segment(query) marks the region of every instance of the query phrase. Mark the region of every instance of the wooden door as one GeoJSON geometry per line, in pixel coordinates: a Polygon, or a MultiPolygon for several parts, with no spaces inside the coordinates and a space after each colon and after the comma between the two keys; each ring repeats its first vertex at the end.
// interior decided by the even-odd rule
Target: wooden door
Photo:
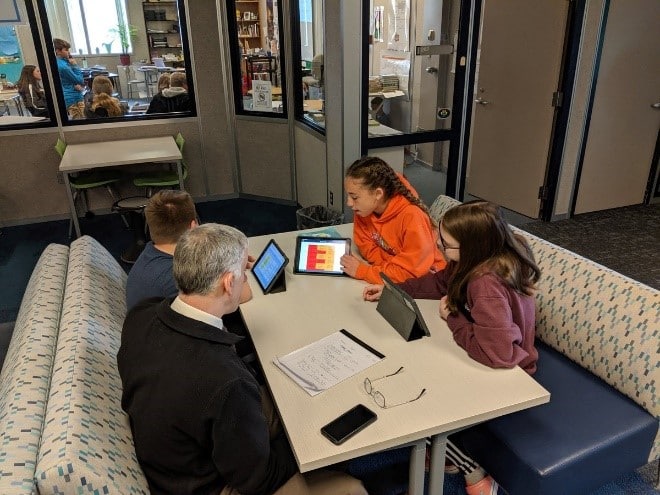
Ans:
{"type": "Polygon", "coordinates": [[[660,110],[652,105],[660,103],[660,39],[658,32],[660,17],[660,0],[612,0],[610,4],[605,29],[603,45],[587,139],[575,206],[575,214],[642,203],[650,174],[660,121],[660,110]]]}
{"type": "Polygon", "coordinates": [[[465,193],[495,202],[509,209],[533,218],[539,217],[540,202],[538,192],[543,183],[547,166],[554,114],[553,95],[558,85],[569,2],[553,0],[484,0],[481,37],[472,132],[465,193]]]}

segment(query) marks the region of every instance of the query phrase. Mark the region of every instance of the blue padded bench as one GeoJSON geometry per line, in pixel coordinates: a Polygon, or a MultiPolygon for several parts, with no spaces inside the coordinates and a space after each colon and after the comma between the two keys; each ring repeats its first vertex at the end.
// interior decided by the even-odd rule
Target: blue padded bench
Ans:
{"type": "Polygon", "coordinates": [[[658,421],[640,406],[595,376],[545,344],[537,342],[539,353],[538,371],[533,377],[551,393],[551,401],[547,404],[492,420],[458,434],[457,438],[467,452],[480,462],[489,473],[497,473],[496,478],[510,494],[568,495],[589,493],[603,484],[603,479],[613,479],[647,463],[647,457],[657,433],[658,421]]]}
{"type": "MultiPolygon", "coordinates": [[[[459,433],[452,438],[477,460],[510,495],[582,495],[642,466],[660,459],[660,433],[657,426],[660,413],[660,292],[524,231],[513,228],[528,240],[542,273],[536,296],[537,309],[536,332],[539,354],[538,371],[533,377],[551,393],[550,403],[490,421],[459,433]]],[[[430,208],[433,218],[439,221],[446,210],[460,202],[445,196],[439,196],[430,208]]]]}

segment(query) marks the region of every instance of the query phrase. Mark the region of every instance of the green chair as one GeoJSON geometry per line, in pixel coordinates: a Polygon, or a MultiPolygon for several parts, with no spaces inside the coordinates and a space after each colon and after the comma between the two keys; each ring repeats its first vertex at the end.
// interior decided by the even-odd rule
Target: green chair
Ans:
{"type": "MultiPolygon", "coordinates": [[[[176,169],[171,164],[168,169],[136,175],[133,180],[133,184],[137,187],[143,187],[147,189],[146,197],[151,197],[153,193],[153,188],[179,186],[179,177],[176,169]]],[[[178,133],[175,139],[177,145],[182,155],[185,142],[185,140],[181,133],[178,133]]],[[[185,160],[182,160],[182,174],[184,181],[187,177],[188,173],[188,168],[185,160]]]]}
{"type": "MultiPolygon", "coordinates": [[[[113,202],[118,200],[119,196],[112,185],[120,181],[121,177],[120,172],[113,170],[104,169],[79,172],[75,177],[69,176],[69,181],[72,191],[74,206],[78,197],[82,198],[86,218],[93,218],[93,213],[88,209],[87,190],[94,188],[102,187],[109,193],[113,200],[113,202]]],[[[54,148],[61,158],[63,157],[67,144],[59,137],[54,148]]],[[[73,222],[72,219],[69,224],[69,236],[72,236],[73,222]]],[[[128,226],[127,220],[122,216],[124,223],[128,226]]]]}

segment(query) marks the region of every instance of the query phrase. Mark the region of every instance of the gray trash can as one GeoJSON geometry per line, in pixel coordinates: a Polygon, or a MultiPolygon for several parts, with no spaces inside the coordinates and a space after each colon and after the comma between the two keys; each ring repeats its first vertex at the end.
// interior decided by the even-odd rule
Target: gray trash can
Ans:
{"type": "Polygon", "coordinates": [[[309,229],[333,225],[340,225],[343,221],[343,213],[330,209],[322,205],[315,205],[302,208],[296,211],[297,229],[300,230],[309,229]]]}

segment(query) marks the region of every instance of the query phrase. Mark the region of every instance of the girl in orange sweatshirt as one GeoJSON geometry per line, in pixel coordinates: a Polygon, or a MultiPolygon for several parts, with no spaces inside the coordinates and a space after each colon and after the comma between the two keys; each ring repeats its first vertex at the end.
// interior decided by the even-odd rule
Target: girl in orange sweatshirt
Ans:
{"type": "Polygon", "coordinates": [[[341,263],[345,274],[372,283],[383,283],[379,273],[383,272],[395,282],[402,282],[412,277],[418,277],[427,273],[443,269],[446,263],[436,244],[437,236],[437,227],[430,216],[428,210],[406,179],[396,173],[387,163],[376,157],[363,157],[352,164],[346,173],[345,186],[347,193],[347,205],[354,210],[354,225],[353,240],[365,262],[350,254],[342,256],[341,263]]]}

